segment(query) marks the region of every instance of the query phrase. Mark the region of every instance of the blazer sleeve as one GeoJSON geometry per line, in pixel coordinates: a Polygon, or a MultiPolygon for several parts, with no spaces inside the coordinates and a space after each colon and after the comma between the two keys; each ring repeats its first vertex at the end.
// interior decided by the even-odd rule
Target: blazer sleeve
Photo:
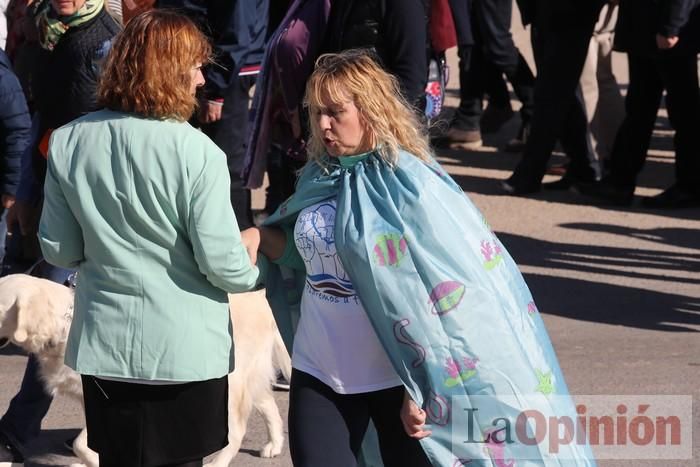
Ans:
{"type": "Polygon", "coordinates": [[[230,181],[225,156],[217,147],[216,152],[204,154],[204,165],[193,185],[188,216],[189,221],[188,230],[195,258],[200,271],[213,285],[230,293],[246,292],[253,289],[258,281],[259,269],[253,266],[243,244],[233,209],[230,203],[230,181]]]}
{"type": "Polygon", "coordinates": [[[51,264],[65,268],[76,269],[84,259],[84,241],[81,227],[70,207],[61,188],[55,165],[54,158],[49,154],[47,169],[44,185],[44,199],[38,234],[40,246],[45,260],[51,264]]]}

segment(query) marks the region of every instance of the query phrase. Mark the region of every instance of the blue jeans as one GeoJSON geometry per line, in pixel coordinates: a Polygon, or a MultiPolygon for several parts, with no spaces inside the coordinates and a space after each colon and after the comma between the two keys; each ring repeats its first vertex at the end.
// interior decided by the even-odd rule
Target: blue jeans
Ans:
{"type": "MultiPolygon", "coordinates": [[[[12,399],[7,410],[0,420],[0,430],[12,443],[16,447],[20,449],[40,433],[42,420],[48,411],[53,397],[47,393],[39,376],[39,364],[37,358],[30,353],[19,392],[12,399]]],[[[45,262],[35,271],[37,276],[63,284],[73,271],[49,265],[45,262]]]]}

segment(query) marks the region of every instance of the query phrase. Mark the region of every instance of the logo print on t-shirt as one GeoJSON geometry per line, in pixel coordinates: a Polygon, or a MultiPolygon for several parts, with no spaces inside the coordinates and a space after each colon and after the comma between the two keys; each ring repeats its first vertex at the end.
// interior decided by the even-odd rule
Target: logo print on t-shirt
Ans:
{"type": "Polygon", "coordinates": [[[338,257],[335,245],[334,233],[336,209],[332,203],[323,203],[310,210],[302,212],[298,218],[294,234],[296,246],[307,266],[307,286],[312,292],[324,294],[339,298],[355,297],[356,293],[338,257]]]}

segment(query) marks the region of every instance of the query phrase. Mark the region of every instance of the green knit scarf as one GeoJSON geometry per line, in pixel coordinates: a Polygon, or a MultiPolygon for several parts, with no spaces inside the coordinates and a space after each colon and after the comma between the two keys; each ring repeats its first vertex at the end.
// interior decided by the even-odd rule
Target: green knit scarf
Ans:
{"type": "Polygon", "coordinates": [[[50,0],[42,0],[37,3],[34,12],[35,21],[39,32],[39,41],[42,48],[50,51],[54,49],[62,36],[69,28],[83,24],[92,19],[104,8],[104,0],[87,0],[83,6],[75,13],[69,16],[59,16],[51,6],[50,0]]]}

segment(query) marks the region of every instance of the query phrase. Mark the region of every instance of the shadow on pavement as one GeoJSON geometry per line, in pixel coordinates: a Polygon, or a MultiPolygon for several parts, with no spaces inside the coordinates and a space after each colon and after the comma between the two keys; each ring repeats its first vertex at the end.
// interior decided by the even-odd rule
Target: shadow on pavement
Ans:
{"type": "MultiPolygon", "coordinates": [[[[587,205],[613,213],[633,213],[678,219],[695,220],[700,220],[700,208],[666,209],[651,209],[640,206],[641,196],[637,195],[633,205],[628,207],[599,204],[594,200],[569,190],[559,191],[549,191],[543,190],[537,193],[528,195],[523,199],[530,199],[544,202],[564,204],[579,206],[587,205]]],[[[506,178],[510,172],[499,178],[457,174],[450,170],[450,165],[454,165],[452,161],[439,158],[441,164],[449,171],[451,176],[462,188],[467,194],[474,193],[484,195],[495,195],[508,196],[503,191],[500,184],[501,180],[506,178]]],[[[700,240],[697,240],[695,247],[700,247],[700,240]]]]}
{"type": "MultiPolygon", "coordinates": [[[[595,232],[603,232],[632,237],[638,239],[655,242],[660,244],[685,248],[696,249],[700,248],[700,237],[696,229],[668,228],[640,229],[618,225],[590,223],[566,223],[559,226],[565,228],[595,232]]],[[[700,271],[700,249],[697,254],[676,254],[692,260],[687,267],[692,270],[700,271]]],[[[655,252],[652,254],[656,257],[667,255],[667,253],[660,253],[655,252]]]]}
{"type": "Polygon", "coordinates": [[[67,465],[72,462],[77,462],[77,458],[64,446],[64,442],[75,437],[79,434],[80,429],[43,429],[39,437],[32,441],[27,447],[27,451],[31,453],[30,457],[25,460],[25,467],[46,467],[60,465],[67,465]]]}
{"type": "Polygon", "coordinates": [[[0,355],[27,355],[27,353],[18,347],[11,343],[1,349],[0,350],[0,355]]]}
{"type": "MultiPolygon", "coordinates": [[[[700,332],[700,299],[686,296],[605,282],[597,282],[575,278],[527,273],[525,277],[540,310],[544,313],[580,320],[654,330],[685,332],[700,332]]],[[[651,272],[623,271],[610,267],[621,266],[643,268],[649,270],[686,271],[700,266],[700,258],[683,254],[645,250],[632,250],[623,248],[548,242],[500,232],[499,237],[519,265],[558,269],[600,274],[611,274],[637,279],[649,279],[676,282],[694,283],[698,280],[651,272]]]]}
{"type": "Polygon", "coordinates": [[[569,278],[546,276],[534,274],[525,274],[525,278],[535,298],[539,310],[543,313],[584,321],[652,330],[671,332],[700,332],[691,326],[700,326],[700,303],[692,303],[689,297],[636,288],[569,278]]]}

